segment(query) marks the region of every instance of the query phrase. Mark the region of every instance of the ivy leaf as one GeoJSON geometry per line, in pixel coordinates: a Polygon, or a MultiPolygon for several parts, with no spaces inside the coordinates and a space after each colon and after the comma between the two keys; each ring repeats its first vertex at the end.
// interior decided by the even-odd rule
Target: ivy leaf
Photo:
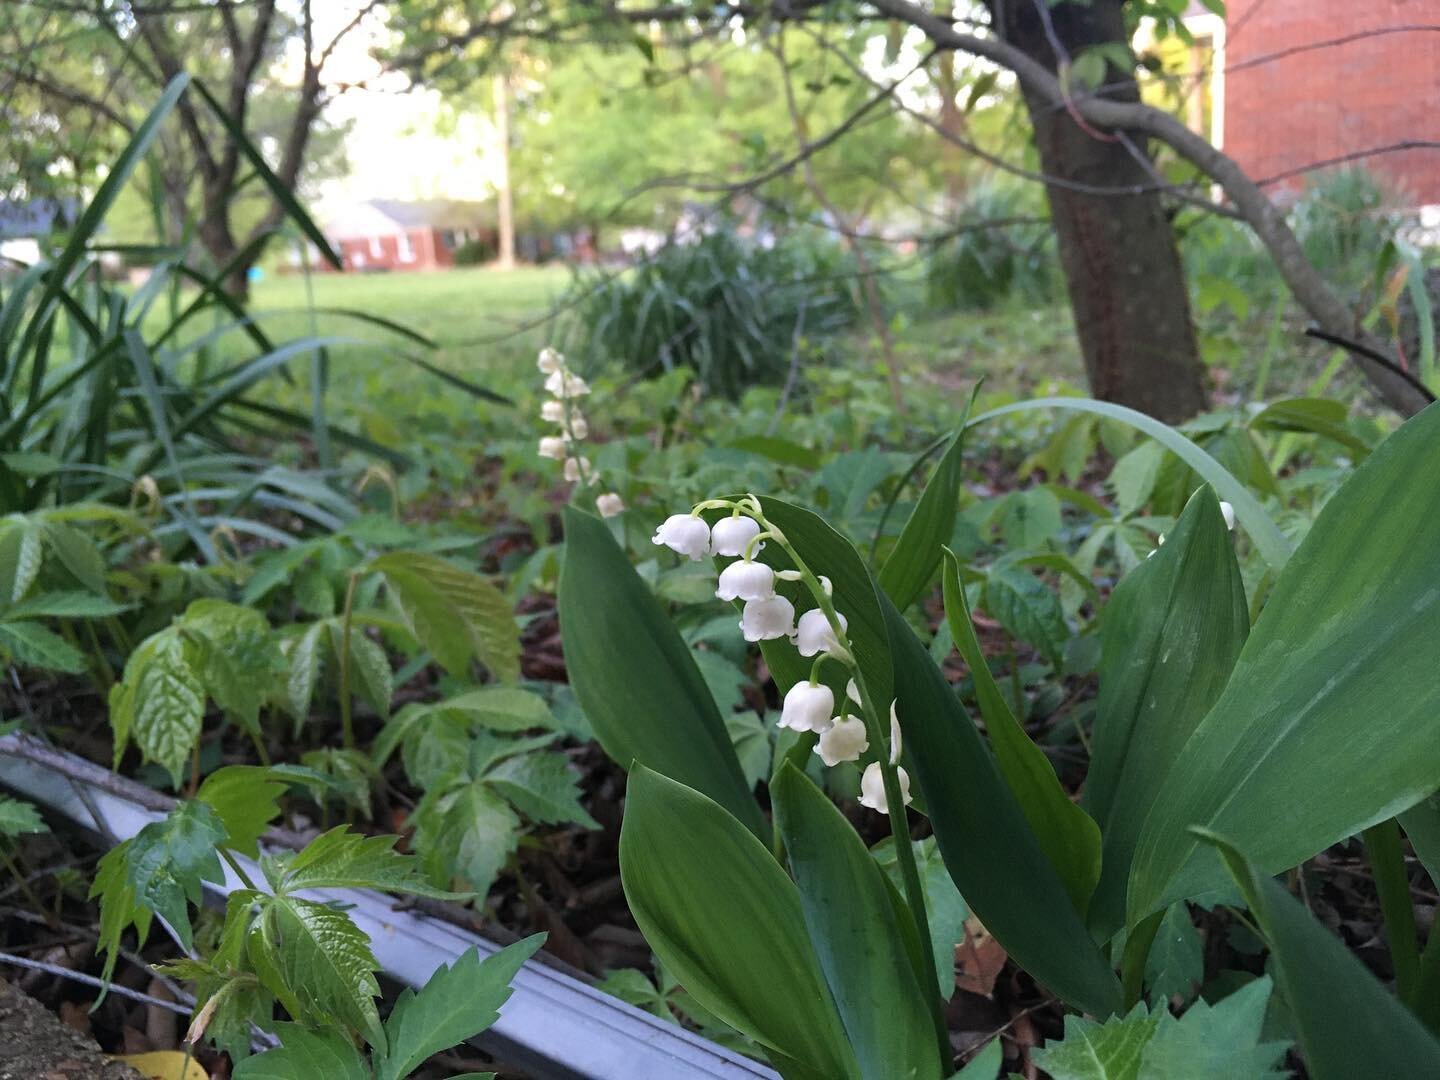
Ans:
{"type": "Polygon", "coordinates": [[[366,836],[352,832],[342,825],[320,835],[294,855],[267,861],[267,872],[278,878],[277,892],[289,893],[300,890],[320,888],[369,888],[441,898],[456,898],[456,895],[431,888],[420,875],[418,861],[412,856],[395,851],[397,836],[366,836]]]}
{"type": "Polygon", "coordinates": [[[34,806],[30,803],[0,795],[0,836],[12,837],[24,834],[48,832],[48,827],[34,806]]]}
{"type": "Polygon", "coordinates": [[[39,623],[26,621],[0,622],[0,649],[9,654],[17,665],[74,674],[84,673],[86,666],[86,657],[64,639],[39,623]]]}
{"type": "Polygon", "coordinates": [[[234,1080],[312,1080],[321,1076],[327,1080],[370,1080],[370,1072],[359,1052],[344,1034],[336,1031],[312,1031],[300,1024],[282,1022],[274,1027],[281,1040],[281,1046],[239,1062],[233,1073],[234,1080]]]}
{"type": "Polygon", "coordinates": [[[226,838],[225,826],[213,808],[198,801],[185,801],[162,820],[144,826],[131,841],[125,861],[128,880],[138,901],[163,918],[175,932],[183,947],[189,951],[192,945],[188,903],[199,905],[204,901],[202,881],[221,882],[224,876],[216,851],[226,838]]]}
{"type": "Polygon", "coordinates": [[[145,759],[156,762],[168,770],[176,787],[199,733],[204,712],[204,688],[189,662],[184,641],[172,627],[149,638],[129,657],[122,681],[112,688],[110,698],[111,722],[115,735],[115,757],[117,765],[132,731],[145,759]]]}
{"type": "Polygon", "coordinates": [[[564,755],[556,752],[538,752],[510,758],[502,762],[486,775],[485,780],[532,821],[550,824],[575,823],[588,828],[600,828],[580,803],[578,778],[564,755]]]}
{"type": "Polygon", "coordinates": [[[402,1080],[433,1054],[449,1048],[489,1028],[499,1016],[499,1010],[511,994],[510,983],[526,960],[544,943],[545,934],[537,934],[513,944],[482,961],[474,947],[460,956],[453,965],[439,967],[420,991],[408,988],[401,993],[385,1025],[388,1049],[375,1060],[375,1080],[402,1080]]]}
{"type": "Polygon", "coordinates": [[[216,811],[226,831],[225,845],[252,857],[258,854],[257,839],[280,813],[278,798],[285,792],[285,785],[275,777],[268,768],[252,766],[226,766],[206,777],[195,797],[216,811]]]}
{"type": "Polygon", "coordinates": [[[1251,982],[1212,1005],[1198,999],[1178,1020],[1167,1012],[1159,1011],[1161,1021],[1143,1053],[1139,1080],[1209,1080],[1214,1077],[1224,1077],[1228,1080],[1277,1080],[1289,1074],[1280,1067],[1289,1045],[1284,1042],[1259,1042],[1272,989],[1271,979],[1266,975],[1251,982]]]}
{"type": "Polygon", "coordinates": [[[375,999],[381,993],[374,973],[378,968],[367,937],[345,913],[321,903],[292,896],[277,896],[268,901],[250,933],[249,952],[261,980],[298,1020],[312,1024],[341,1023],[360,1031],[372,1046],[384,1046],[375,999]]]}
{"type": "Polygon", "coordinates": [[[513,682],[519,678],[519,634],[512,609],[504,594],[485,579],[434,555],[415,552],[393,552],[374,559],[372,568],[382,573],[416,638],[448,672],[461,678],[467,674],[472,657],[479,660],[501,681],[513,682]]]}
{"type": "Polygon", "coordinates": [[[145,944],[152,916],[151,911],[138,903],[136,891],[129,878],[128,867],[133,839],[123,842],[110,850],[98,862],[94,881],[88,898],[100,900],[100,912],[98,946],[107,955],[101,978],[108,982],[118,959],[121,938],[128,927],[135,926],[140,947],[145,944]]]}
{"type": "Polygon", "coordinates": [[[520,820],[508,804],[481,781],[466,783],[443,792],[426,792],[411,819],[415,823],[414,843],[432,880],[448,883],[458,877],[481,898],[487,893],[495,878],[517,846],[520,820]]]}
{"type": "Polygon", "coordinates": [[[1063,1040],[1058,1043],[1050,1042],[1032,1053],[1032,1061],[1055,1080],[1139,1080],[1143,1053],[1165,1014],[1162,1010],[1151,1015],[1141,1002],[1126,1017],[1115,1016],[1102,1023],[1072,1014],[1065,1017],[1063,1040]]]}

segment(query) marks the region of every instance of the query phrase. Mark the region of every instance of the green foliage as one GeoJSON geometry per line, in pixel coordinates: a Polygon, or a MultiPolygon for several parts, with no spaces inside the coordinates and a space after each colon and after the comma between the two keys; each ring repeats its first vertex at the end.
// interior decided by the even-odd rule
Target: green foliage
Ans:
{"type": "Polygon", "coordinates": [[[38,833],[48,831],[48,827],[32,804],[5,796],[0,796],[0,836],[11,838],[24,834],[38,833]]]}
{"type": "Polygon", "coordinates": [[[1061,279],[1052,233],[1031,190],[1011,184],[991,185],[970,193],[962,210],[957,234],[930,247],[925,267],[926,300],[931,307],[940,310],[985,310],[1008,303],[1037,305],[1055,300],[1061,279]]]}
{"type": "Polygon", "coordinates": [[[573,351],[583,370],[613,360],[637,375],[656,375],[683,367],[689,369],[709,393],[736,399],[751,385],[784,383],[788,372],[818,344],[853,324],[860,310],[852,261],[838,246],[789,236],[766,248],[746,240],[726,228],[690,240],[673,242],[623,275],[576,282],[574,328],[581,337],[573,351]]]}

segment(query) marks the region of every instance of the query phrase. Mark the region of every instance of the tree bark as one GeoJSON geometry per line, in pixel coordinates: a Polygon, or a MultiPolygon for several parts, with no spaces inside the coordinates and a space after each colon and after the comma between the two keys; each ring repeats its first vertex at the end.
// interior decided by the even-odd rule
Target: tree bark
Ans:
{"type": "Polygon", "coordinates": [[[498,219],[498,245],[496,265],[500,269],[512,269],[516,263],[516,254],[511,181],[510,106],[508,75],[501,71],[494,76],[494,104],[496,120],[496,140],[499,162],[499,175],[496,184],[498,219]]]}
{"type": "MultiPolygon", "coordinates": [[[[1090,388],[1096,397],[1135,408],[1167,422],[1181,421],[1207,408],[1204,372],[1190,311],[1188,293],[1173,230],[1157,191],[1143,135],[1118,137],[1077,121],[1078,112],[1055,106],[1051,98],[1022,83],[1043,172],[1052,179],[1046,191],[1090,388]],[[1135,189],[1135,193],[1089,193],[1084,188],[1135,189]]],[[[990,0],[994,23],[1002,38],[1054,73],[1088,47],[1104,44],[1129,46],[1119,0],[1093,0],[1089,5],[1066,3],[1049,9],[1044,0],[990,0]]],[[[1104,95],[1117,101],[1140,100],[1132,74],[1107,65],[1104,95]]]]}

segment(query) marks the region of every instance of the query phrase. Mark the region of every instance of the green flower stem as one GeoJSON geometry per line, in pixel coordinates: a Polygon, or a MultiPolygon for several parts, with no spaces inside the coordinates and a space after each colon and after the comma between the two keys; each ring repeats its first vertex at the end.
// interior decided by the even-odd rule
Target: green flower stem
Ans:
{"type": "Polygon", "coordinates": [[[352,632],[354,599],[359,577],[358,573],[352,573],[349,578],[345,600],[342,625],[342,638],[339,661],[340,703],[343,747],[347,749],[354,749],[355,745],[352,716],[352,706],[350,690],[350,645],[352,632]]]}
{"type": "Polygon", "coordinates": [[[920,957],[922,989],[929,1004],[943,1062],[953,1061],[953,1055],[938,993],[939,980],[933,953],[929,945],[931,939],[923,891],[914,854],[905,804],[896,766],[890,763],[888,728],[881,721],[845,630],[839,619],[831,597],[783,534],[757,514],[757,519],[800,572],[802,583],[809,590],[824,613],[838,644],[851,659],[847,665],[852,672],[861,698],[861,712],[870,745],[876,749],[885,791],[889,819],[906,901],[912,915],[921,944],[920,957]]]}
{"type": "Polygon", "coordinates": [[[1372,869],[1395,974],[1397,994],[1402,1000],[1413,1007],[1420,974],[1420,960],[1414,914],[1399,828],[1395,820],[1391,819],[1364,830],[1363,837],[1366,853],[1372,869]]]}

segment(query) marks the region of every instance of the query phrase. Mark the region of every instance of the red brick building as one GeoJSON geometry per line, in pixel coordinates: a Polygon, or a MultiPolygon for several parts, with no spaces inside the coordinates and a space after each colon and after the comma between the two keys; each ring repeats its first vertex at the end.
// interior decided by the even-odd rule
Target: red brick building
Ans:
{"type": "MultiPolygon", "coordinates": [[[[1294,172],[1320,162],[1413,140],[1440,141],[1440,0],[1228,0],[1224,27],[1215,19],[1196,18],[1196,30],[1209,32],[1215,45],[1217,76],[1210,89],[1221,121],[1212,125],[1212,137],[1255,179],[1287,178],[1276,182],[1295,189],[1303,182],[1294,172]]],[[[1440,148],[1416,148],[1364,157],[1365,166],[1388,183],[1411,206],[1440,204],[1440,148]]]]}
{"type": "Polygon", "coordinates": [[[323,230],[341,256],[345,271],[432,270],[454,266],[456,249],[469,242],[495,244],[494,207],[487,203],[452,200],[408,201],[377,199],[342,206],[325,215],[323,230]]]}

